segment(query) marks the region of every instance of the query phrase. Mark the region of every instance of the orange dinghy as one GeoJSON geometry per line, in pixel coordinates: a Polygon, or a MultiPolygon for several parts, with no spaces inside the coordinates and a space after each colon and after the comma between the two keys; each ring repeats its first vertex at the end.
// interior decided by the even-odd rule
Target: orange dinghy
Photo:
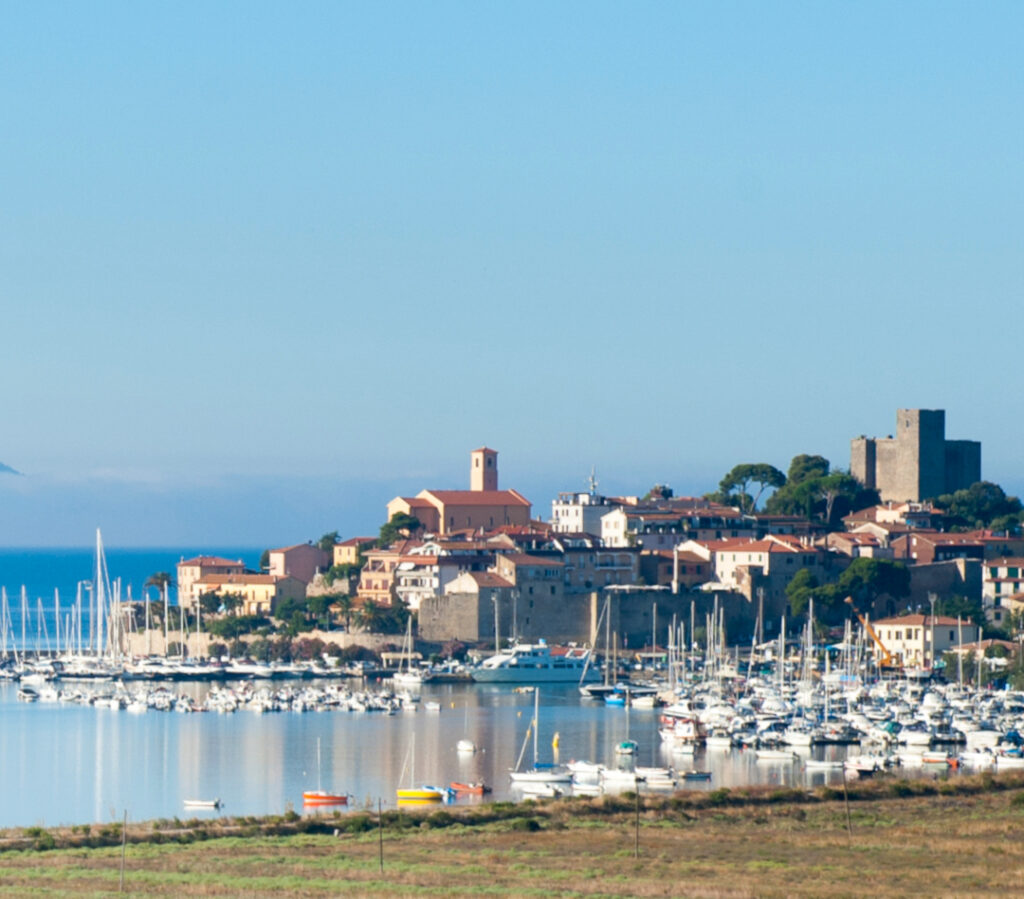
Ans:
{"type": "Polygon", "coordinates": [[[477,795],[483,795],[491,792],[491,788],[481,783],[468,783],[450,782],[450,789],[458,794],[477,795]]]}
{"type": "Polygon", "coordinates": [[[348,794],[334,794],[320,790],[303,792],[303,805],[343,805],[348,803],[348,794]]]}

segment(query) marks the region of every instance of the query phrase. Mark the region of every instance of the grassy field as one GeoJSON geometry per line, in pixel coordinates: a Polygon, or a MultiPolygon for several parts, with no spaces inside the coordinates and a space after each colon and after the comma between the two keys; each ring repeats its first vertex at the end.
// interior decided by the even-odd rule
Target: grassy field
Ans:
{"type": "MultiPolygon", "coordinates": [[[[159,822],[130,826],[125,861],[125,894],[156,896],[526,896],[697,896],[701,897],[794,896],[1024,895],[1024,780],[1017,778],[959,778],[948,783],[892,781],[850,788],[849,820],[841,791],[721,791],[647,800],[640,814],[638,859],[633,797],[385,814],[383,875],[379,869],[377,818],[365,812],[314,821],[292,818],[228,820],[222,824],[159,822]]],[[[0,838],[0,895],[106,896],[119,890],[121,852],[119,829],[109,825],[102,831],[7,831],[0,838]],[[116,845],[60,847],[74,842],[112,842],[116,845]]]]}

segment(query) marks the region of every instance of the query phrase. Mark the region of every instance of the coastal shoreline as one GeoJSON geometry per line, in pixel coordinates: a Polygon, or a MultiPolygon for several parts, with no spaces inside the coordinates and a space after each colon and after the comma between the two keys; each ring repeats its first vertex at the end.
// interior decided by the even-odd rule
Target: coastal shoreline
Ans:
{"type": "MultiPolygon", "coordinates": [[[[1024,815],[1024,774],[974,776],[953,781],[906,780],[893,776],[813,790],[761,787],[637,797],[631,794],[596,799],[483,803],[470,807],[434,807],[383,812],[365,809],[305,817],[290,811],[280,816],[128,822],[124,880],[130,893],[153,895],[328,895],[343,889],[358,895],[431,893],[434,888],[462,892],[487,883],[496,894],[524,895],[546,883],[556,895],[695,895],[719,896],[853,894],[869,886],[874,895],[906,895],[909,887],[974,895],[1017,890],[1024,848],[1014,836],[1024,815]],[[956,844],[956,866],[938,864],[950,847],[956,844]],[[918,860],[917,869],[907,868],[908,855],[918,860]]],[[[58,895],[106,889],[120,874],[122,832],[119,822],[84,827],[7,829],[0,834],[0,879],[14,892],[31,872],[33,888],[52,887],[58,895]]]]}

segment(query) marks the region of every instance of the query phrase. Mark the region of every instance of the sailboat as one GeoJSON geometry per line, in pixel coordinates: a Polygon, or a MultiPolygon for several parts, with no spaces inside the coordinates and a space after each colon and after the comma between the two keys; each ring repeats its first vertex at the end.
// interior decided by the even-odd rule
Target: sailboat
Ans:
{"type": "Polygon", "coordinates": [[[317,737],[317,765],[318,783],[317,790],[303,791],[303,804],[308,806],[331,805],[337,805],[348,804],[348,794],[339,794],[326,792],[322,789],[321,776],[321,738],[317,737]]]}
{"type": "Polygon", "coordinates": [[[412,638],[412,617],[407,618],[407,633],[403,641],[402,656],[405,663],[405,668],[400,664],[399,669],[392,678],[396,686],[411,687],[416,687],[420,686],[429,679],[429,675],[425,675],[420,669],[413,667],[412,656],[413,643],[412,638]]]}
{"type": "Polygon", "coordinates": [[[567,784],[572,782],[572,776],[570,771],[552,766],[543,767],[538,764],[538,739],[537,735],[539,720],[539,690],[535,690],[535,709],[531,726],[527,731],[517,764],[516,769],[509,773],[513,784],[521,788],[525,785],[544,784],[567,784]],[[526,748],[526,740],[530,735],[532,729],[534,765],[533,769],[526,771],[519,770],[519,766],[526,748]]]}
{"type": "Polygon", "coordinates": [[[429,785],[414,786],[415,780],[415,731],[413,731],[410,752],[408,757],[410,772],[410,782],[408,787],[396,789],[397,800],[403,804],[410,804],[429,803],[441,801],[449,794],[447,789],[429,785]]]}

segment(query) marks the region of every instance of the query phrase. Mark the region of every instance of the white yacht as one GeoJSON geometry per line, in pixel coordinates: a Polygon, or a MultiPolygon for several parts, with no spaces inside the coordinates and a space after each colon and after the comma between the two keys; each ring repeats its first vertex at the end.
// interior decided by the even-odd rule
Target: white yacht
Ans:
{"type": "Polygon", "coordinates": [[[485,683],[577,683],[584,677],[598,678],[597,672],[586,668],[591,649],[572,646],[563,649],[552,649],[543,639],[536,644],[517,643],[511,647],[486,659],[470,672],[474,681],[485,683]]]}

